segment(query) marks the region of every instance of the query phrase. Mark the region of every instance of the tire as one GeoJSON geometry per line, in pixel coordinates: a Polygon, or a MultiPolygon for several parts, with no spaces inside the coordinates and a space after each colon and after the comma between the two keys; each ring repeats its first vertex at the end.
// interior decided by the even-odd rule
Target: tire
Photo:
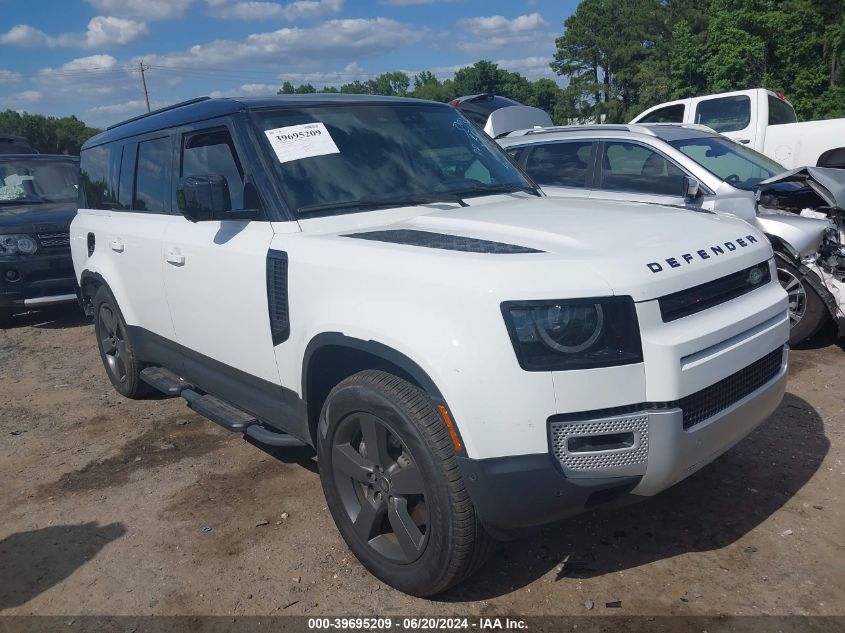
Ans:
{"type": "Polygon", "coordinates": [[[493,542],[478,520],[461,477],[450,437],[430,398],[419,388],[389,373],[367,369],[339,383],[329,395],[322,410],[317,441],[321,481],[329,509],[344,540],[362,564],[374,575],[387,584],[407,594],[423,597],[443,592],[478,570],[488,558],[493,542]]]}
{"type": "Polygon", "coordinates": [[[795,266],[776,257],[776,262],[779,282],[788,293],[789,299],[790,334],[789,345],[794,346],[817,333],[825,322],[828,316],[827,308],[813,287],[804,279],[805,275],[800,272],[795,266]]]}
{"type": "Polygon", "coordinates": [[[5,329],[11,327],[13,313],[11,309],[5,308],[0,308],[0,329],[5,329]]]}
{"type": "Polygon", "coordinates": [[[151,387],[141,380],[140,375],[143,366],[137,359],[127,333],[126,323],[113,296],[106,286],[102,286],[97,291],[93,301],[95,332],[99,351],[106,373],[115,389],[123,396],[133,399],[139,399],[151,393],[151,387]]]}

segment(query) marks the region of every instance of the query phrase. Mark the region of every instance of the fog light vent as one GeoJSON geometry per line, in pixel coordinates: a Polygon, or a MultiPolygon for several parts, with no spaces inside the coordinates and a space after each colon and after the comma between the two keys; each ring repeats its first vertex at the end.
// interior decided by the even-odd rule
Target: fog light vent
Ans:
{"type": "Polygon", "coordinates": [[[648,456],[649,417],[647,413],[612,418],[569,422],[551,422],[552,451],[565,470],[580,471],[605,471],[613,469],[621,469],[631,473],[630,467],[645,464],[648,456]]]}

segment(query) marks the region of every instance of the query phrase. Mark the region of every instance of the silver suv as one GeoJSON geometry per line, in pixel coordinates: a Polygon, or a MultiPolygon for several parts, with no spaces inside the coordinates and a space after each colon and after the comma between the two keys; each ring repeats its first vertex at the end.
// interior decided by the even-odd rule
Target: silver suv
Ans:
{"type": "Polygon", "coordinates": [[[604,200],[620,200],[667,205],[699,211],[725,213],[739,216],[765,233],[775,248],[779,279],[790,295],[791,345],[814,335],[830,316],[836,321],[842,334],[845,292],[841,292],[838,272],[826,265],[832,256],[838,262],[842,237],[825,216],[832,203],[819,194],[819,188],[782,181],[777,176],[787,171],[775,161],[704,126],[689,124],[555,126],[515,131],[497,141],[543,189],[547,195],[604,200]],[[794,212],[810,206],[806,218],[794,212]]]}

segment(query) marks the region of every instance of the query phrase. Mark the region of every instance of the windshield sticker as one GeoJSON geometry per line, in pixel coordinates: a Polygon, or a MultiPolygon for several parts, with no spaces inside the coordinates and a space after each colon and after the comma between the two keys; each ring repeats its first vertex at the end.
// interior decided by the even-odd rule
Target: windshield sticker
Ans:
{"type": "Polygon", "coordinates": [[[325,126],[322,122],[317,122],[273,129],[264,131],[273,148],[280,163],[284,163],[311,157],[340,153],[338,148],[325,126]]]}

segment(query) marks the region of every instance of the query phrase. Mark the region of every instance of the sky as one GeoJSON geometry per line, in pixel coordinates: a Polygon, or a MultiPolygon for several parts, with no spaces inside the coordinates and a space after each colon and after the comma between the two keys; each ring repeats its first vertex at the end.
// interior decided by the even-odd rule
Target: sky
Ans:
{"type": "Polygon", "coordinates": [[[152,109],[197,96],[248,96],[274,94],[283,81],[312,84],[318,88],[371,78],[385,71],[402,70],[410,75],[428,69],[442,79],[450,78],[456,69],[484,58],[531,78],[555,77],[548,65],[554,53],[554,38],[562,32],[564,19],[574,11],[578,0],[47,0],[0,0],[0,107],[55,116],[75,115],[92,126],[106,126],[146,111],[138,66],[143,60],[152,109]]]}

